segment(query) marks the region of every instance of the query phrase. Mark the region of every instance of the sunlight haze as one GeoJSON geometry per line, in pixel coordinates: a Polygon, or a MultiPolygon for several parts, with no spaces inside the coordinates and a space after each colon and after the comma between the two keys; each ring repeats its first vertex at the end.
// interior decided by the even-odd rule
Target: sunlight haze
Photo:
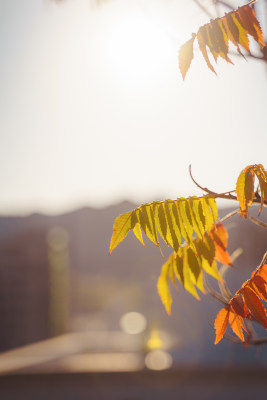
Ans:
{"type": "MultiPolygon", "coordinates": [[[[0,47],[2,59],[0,69],[1,93],[1,139],[0,154],[1,160],[0,179],[1,185],[0,214],[37,212],[58,213],[82,206],[102,207],[122,200],[130,200],[139,203],[153,200],[201,194],[191,181],[188,172],[188,166],[192,163],[193,175],[202,185],[219,192],[233,190],[239,173],[247,164],[260,163],[266,166],[267,134],[266,92],[267,74],[265,63],[248,58],[247,62],[239,56],[231,55],[234,66],[219,60],[216,66],[217,78],[207,67],[198,49],[184,82],[178,69],[178,49],[201,24],[208,22],[208,18],[192,1],[134,0],[111,0],[107,1],[69,0],[59,2],[35,0],[1,0],[0,5],[0,47]]],[[[235,6],[242,5],[242,1],[232,1],[235,6]]],[[[221,15],[227,11],[221,7],[221,15]]]]}

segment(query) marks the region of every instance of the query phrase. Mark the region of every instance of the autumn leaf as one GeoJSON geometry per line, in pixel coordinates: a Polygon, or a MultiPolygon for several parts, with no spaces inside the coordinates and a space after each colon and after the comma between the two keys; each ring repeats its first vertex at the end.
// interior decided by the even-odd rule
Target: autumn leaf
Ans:
{"type": "Polygon", "coordinates": [[[251,313],[258,322],[260,322],[267,330],[267,321],[266,312],[259,298],[255,292],[248,286],[250,285],[247,285],[241,289],[241,293],[245,302],[251,313]]]}
{"type": "Polygon", "coordinates": [[[114,223],[113,230],[113,234],[111,239],[110,246],[109,254],[111,254],[112,250],[126,237],[128,233],[132,228],[132,214],[133,213],[129,212],[124,214],[117,217],[114,223]]]}
{"type": "Polygon", "coordinates": [[[208,41],[207,36],[207,32],[205,31],[205,27],[200,27],[197,33],[197,38],[199,46],[200,51],[201,51],[204,58],[206,62],[209,69],[217,75],[209,59],[208,54],[206,48],[208,41]]]}
{"type": "Polygon", "coordinates": [[[246,219],[247,215],[248,209],[253,202],[255,195],[254,187],[255,175],[259,182],[260,189],[261,193],[261,204],[259,212],[260,215],[264,202],[267,202],[267,181],[266,172],[261,164],[254,164],[256,165],[251,165],[242,170],[237,180],[236,187],[237,200],[239,201],[240,209],[240,215],[242,219],[243,215],[246,219]]]}
{"type": "Polygon", "coordinates": [[[193,197],[187,199],[183,198],[175,200],[166,200],[163,202],[154,202],[142,205],[131,212],[128,212],[117,217],[114,223],[110,246],[110,253],[114,250],[119,243],[125,238],[131,229],[139,241],[143,244],[142,230],[146,235],[155,245],[159,247],[158,233],[167,245],[171,245],[175,252],[178,252],[183,239],[188,243],[192,241],[194,232],[197,237],[202,238],[205,232],[209,232],[216,221],[218,214],[216,203],[213,197],[209,196],[205,196],[201,198],[193,197]]]}
{"type": "Polygon", "coordinates": [[[223,308],[218,314],[215,320],[214,326],[216,334],[215,345],[222,339],[227,327],[229,320],[229,309],[227,308],[223,308]]]}
{"type": "Polygon", "coordinates": [[[217,261],[223,263],[221,264],[231,265],[231,260],[229,255],[226,249],[227,247],[228,238],[228,234],[223,224],[218,222],[210,232],[209,234],[212,239],[215,246],[215,258],[217,261]]]}
{"type": "Polygon", "coordinates": [[[245,6],[238,8],[237,12],[240,19],[242,25],[247,31],[255,40],[255,41],[259,43],[261,50],[265,45],[265,44],[262,31],[258,21],[255,15],[254,11],[249,5],[245,5],[245,6]]]}
{"type": "Polygon", "coordinates": [[[168,275],[169,267],[170,269],[169,263],[165,263],[162,267],[160,277],[159,275],[157,286],[159,295],[166,310],[169,315],[171,314],[171,310],[172,298],[170,294],[168,282],[168,275]]]}
{"type": "Polygon", "coordinates": [[[259,267],[251,274],[251,278],[245,282],[228,303],[218,314],[215,321],[216,338],[215,343],[216,344],[221,340],[225,331],[227,325],[223,318],[227,315],[233,332],[239,337],[241,341],[245,342],[243,331],[246,331],[246,327],[244,323],[244,319],[254,320],[253,318],[259,322],[267,330],[267,318],[266,311],[260,299],[267,300],[267,266],[265,263],[259,267]]]}
{"type": "Polygon", "coordinates": [[[179,51],[179,67],[183,77],[184,80],[186,75],[186,74],[189,68],[193,58],[193,46],[196,35],[194,32],[192,35],[192,38],[182,45],[179,51]]]}
{"type": "Polygon", "coordinates": [[[227,62],[233,64],[228,54],[229,52],[229,42],[230,40],[236,47],[239,54],[243,56],[239,46],[241,46],[250,54],[250,50],[249,35],[253,37],[255,41],[259,44],[261,50],[266,46],[259,22],[256,17],[253,9],[248,4],[242,7],[239,7],[236,11],[232,11],[226,14],[223,17],[212,20],[207,24],[200,27],[196,34],[192,33],[192,38],[183,45],[181,47],[179,54],[179,67],[184,80],[193,58],[193,44],[196,37],[202,55],[209,69],[216,74],[213,66],[210,61],[207,51],[208,48],[216,63],[219,56],[227,62]]]}
{"type": "Polygon", "coordinates": [[[232,329],[235,334],[239,337],[242,342],[244,342],[244,337],[243,330],[247,331],[246,330],[246,328],[241,317],[238,315],[234,313],[230,312],[229,315],[229,322],[232,329]]]}

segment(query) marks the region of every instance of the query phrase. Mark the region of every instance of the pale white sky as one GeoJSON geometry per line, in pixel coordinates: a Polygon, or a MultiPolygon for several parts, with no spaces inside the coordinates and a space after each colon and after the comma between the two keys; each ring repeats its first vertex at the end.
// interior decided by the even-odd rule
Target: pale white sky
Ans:
{"type": "MultiPolygon", "coordinates": [[[[188,165],[192,163],[194,175],[200,183],[217,191],[231,190],[241,169],[250,163],[262,163],[266,166],[267,133],[267,99],[266,95],[267,69],[263,62],[232,56],[235,66],[227,65],[222,59],[215,68],[219,77],[212,74],[197,50],[184,83],[178,69],[178,49],[201,24],[208,22],[208,18],[189,0],[103,0],[100,5],[88,0],[67,0],[59,6],[48,0],[0,0],[0,130],[0,214],[37,212],[56,213],[87,205],[101,207],[125,199],[140,202],[202,194],[191,182],[188,173],[188,165]]],[[[245,2],[232,1],[237,6],[245,2]]]]}

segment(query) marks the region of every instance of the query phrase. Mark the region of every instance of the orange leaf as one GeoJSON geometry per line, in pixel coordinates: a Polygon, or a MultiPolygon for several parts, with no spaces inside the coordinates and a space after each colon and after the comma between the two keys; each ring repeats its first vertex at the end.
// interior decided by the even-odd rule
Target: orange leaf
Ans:
{"type": "Polygon", "coordinates": [[[229,315],[229,322],[231,327],[233,331],[240,339],[243,343],[245,341],[244,339],[243,330],[241,330],[245,328],[242,318],[238,315],[234,313],[230,312],[229,315]]]}
{"type": "Polygon", "coordinates": [[[243,297],[244,301],[249,309],[251,313],[258,322],[260,322],[267,330],[267,318],[265,309],[256,293],[247,285],[246,284],[240,291],[243,297]]]}
{"type": "Polygon", "coordinates": [[[197,38],[199,46],[199,47],[206,62],[211,71],[215,73],[217,75],[209,59],[206,48],[208,37],[207,39],[207,34],[204,27],[200,27],[197,34],[197,38]]]}
{"type": "Polygon", "coordinates": [[[267,288],[266,281],[258,274],[257,273],[250,281],[250,286],[257,294],[257,295],[265,301],[267,301],[267,288]]]}
{"type": "Polygon", "coordinates": [[[193,45],[196,35],[194,32],[192,35],[192,38],[182,45],[179,51],[179,67],[183,77],[184,80],[186,75],[186,74],[189,68],[193,58],[193,45]]]}
{"type": "Polygon", "coordinates": [[[222,223],[218,223],[215,227],[216,229],[213,228],[210,233],[210,235],[214,243],[215,247],[215,259],[223,264],[230,265],[232,265],[229,254],[228,253],[226,249],[227,246],[228,234],[223,224],[222,223]]]}
{"type": "Polygon", "coordinates": [[[267,281],[267,264],[263,264],[265,265],[262,265],[258,271],[258,273],[265,281],[266,283],[267,281]]]}
{"type": "Polygon", "coordinates": [[[216,333],[215,346],[221,340],[224,334],[228,324],[229,318],[229,309],[227,308],[223,308],[217,315],[216,319],[215,320],[214,326],[216,333]]]}

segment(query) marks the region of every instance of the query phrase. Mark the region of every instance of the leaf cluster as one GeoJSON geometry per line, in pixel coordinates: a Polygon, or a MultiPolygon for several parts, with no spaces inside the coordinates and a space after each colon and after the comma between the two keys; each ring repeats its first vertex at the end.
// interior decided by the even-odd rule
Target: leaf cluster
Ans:
{"type": "Polygon", "coordinates": [[[207,24],[200,27],[197,33],[192,33],[192,38],[182,45],[179,52],[179,67],[184,80],[194,55],[193,45],[196,38],[201,52],[209,69],[216,74],[215,70],[210,61],[207,50],[208,48],[216,63],[219,57],[221,57],[227,62],[233,64],[232,60],[229,57],[229,41],[236,47],[238,53],[243,56],[241,49],[242,48],[251,54],[250,50],[249,35],[254,38],[259,45],[261,50],[266,46],[261,29],[260,24],[255,15],[254,9],[248,4],[228,13],[223,17],[212,20],[207,24]]]}
{"type": "Polygon", "coordinates": [[[245,327],[244,319],[253,320],[253,318],[261,324],[267,330],[267,318],[266,311],[260,299],[267,301],[267,264],[263,264],[253,272],[250,279],[245,282],[228,303],[218,314],[215,321],[214,326],[216,333],[215,345],[222,339],[228,324],[229,323],[233,331],[239,338],[242,342],[245,342],[243,331],[247,332],[246,325],[245,327]]]}
{"type": "Polygon", "coordinates": [[[216,260],[231,266],[231,261],[228,252],[226,251],[228,236],[227,232],[222,223],[215,224],[209,233],[205,232],[203,238],[196,238],[191,243],[180,247],[179,251],[170,255],[168,260],[162,267],[157,286],[159,294],[168,314],[171,312],[172,297],[170,292],[168,279],[170,279],[177,290],[176,278],[180,282],[187,291],[199,300],[199,296],[196,290],[197,287],[203,293],[205,293],[203,282],[203,270],[214,278],[221,281],[222,279],[218,272],[216,260]]]}
{"type": "Polygon", "coordinates": [[[231,261],[226,249],[228,235],[222,223],[216,224],[218,213],[216,202],[214,197],[207,195],[202,197],[181,198],[173,200],[160,201],[142,205],[133,211],[123,214],[116,218],[113,228],[113,233],[110,244],[110,253],[127,235],[131,229],[139,241],[144,245],[142,231],[156,246],[160,247],[158,235],[160,235],[164,242],[172,247],[174,252],[163,266],[158,281],[158,291],[166,310],[170,314],[172,301],[168,283],[169,277],[177,289],[175,278],[195,297],[199,299],[196,287],[204,293],[202,269],[216,279],[221,279],[217,269],[216,261],[230,265],[231,261]]]}
{"type": "MultiPolygon", "coordinates": [[[[263,205],[267,205],[267,173],[262,164],[247,165],[241,172],[236,182],[236,197],[230,192],[219,194],[202,187],[194,180],[190,171],[191,177],[198,187],[209,193],[201,197],[179,198],[175,200],[156,201],[151,203],[144,204],[134,210],[118,216],[114,223],[109,252],[111,253],[128,234],[132,230],[137,239],[144,245],[143,233],[160,249],[159,236],[167,245],[172,247],[174,251],[163,265],[157,284],[158,292],[168,314],[171,313],[172,298],[169,286],[169,279],[177,290],[177,281],[193,296],[199,300],[197,289],[205,293],[203,281],[204,273],[208,274],[217,280],[223,282],[217,267],[217,262],[226,265],[231,265],[231,260],[227,251],[228,234],[222,222],[239,211],[241,217],[248,217],[248,208],[254,203],[259,203],[261,212],[263,205]],[[240,208],[218,222],[218,213],[216,199],[221,197],[238,200],[240,208]],[[255,191],[255,176],[258,181],[258,187],[255,191]]],[[[247,329],[243,319],[256,320],[267,329],[267,323],[266,312],[260,300],[267,300],[267,265],[263,263],[253,274],[250,280],[246,282],[219,313],[215,322],[216,336],[215,345],[221,340],[229,323],[234,333],[244,342],[244,333],[247,329]]]]}
{"type": "Polygon", "coordinates": [[[166,244],[171,246],[177,253],[183,240],[193,246],[192,237],[203,238],[205,231],[210,232],[218,217],[217,206],[214,197],[208,196],[198,197],[194,196],[189,198],[180,198],[176,200],[167,200],[163,202],[158,201],[149,204],[145,204],[130,212],[123,214],[116,218],[113,228],[113,234],[111,239],[109,252],[111,253],[116,246],[124,239],[131,229],[139,241],[144,245],[142,234],[142,230],[152,242],[159,247],[158,232],[166,244]]]}

